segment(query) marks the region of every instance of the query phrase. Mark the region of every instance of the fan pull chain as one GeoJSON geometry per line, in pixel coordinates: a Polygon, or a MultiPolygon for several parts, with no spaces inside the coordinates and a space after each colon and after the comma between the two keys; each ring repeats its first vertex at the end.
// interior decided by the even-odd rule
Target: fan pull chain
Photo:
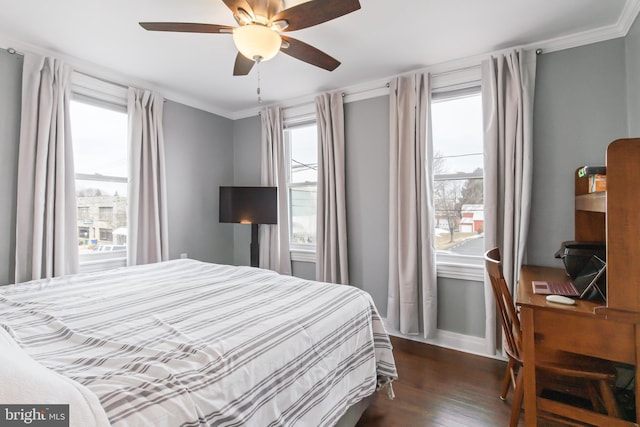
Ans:
{"type": "Polygon", "coordinates": [[[257,92],[258,104],[262,104],[261,91],[261,75],[260,77],[261,61],[259,60],[255,62],[257,62],[257,74],[258,78],[257,87],[257,92]]]}

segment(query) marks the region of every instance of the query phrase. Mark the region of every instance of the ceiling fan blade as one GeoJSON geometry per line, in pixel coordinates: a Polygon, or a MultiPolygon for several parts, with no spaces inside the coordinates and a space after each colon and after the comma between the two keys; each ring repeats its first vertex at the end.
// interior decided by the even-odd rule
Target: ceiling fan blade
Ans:
{"type": "Polygon", "coordinates": [[[287,42],[281,47],[281,52],[285,53],[295,58],[308,63],[327,70],[332,71],[340,65],[340,62],[316,48],[301,41],[285,36],[281,36],[283,41],[287,42]]]}
{"type": "Polygon", "coordinates": [[[138,23],[146,30],[155,31],[182,32],[201,33],[232,33],[234,27],[213,24],[193,23],[158,22],[142,22],[138,23]]]}
{"type": "Polygon", "coordinates": [[[286,20],[289,25],[282,31],[292,31],[310,27],[339,17],[360,9],[361,7],[358,0],[313,0],[305,2],[284,10],[272,17],[271,21],[276,22],[282,20],[286,20]]]}
{"type": "Polygon", "coordinates": [[[240,76],[249,74],[255,63],[255,61],[249,59],[240,53],[238,53],[236,57],[233,73],[234,76],[240,76]]]}

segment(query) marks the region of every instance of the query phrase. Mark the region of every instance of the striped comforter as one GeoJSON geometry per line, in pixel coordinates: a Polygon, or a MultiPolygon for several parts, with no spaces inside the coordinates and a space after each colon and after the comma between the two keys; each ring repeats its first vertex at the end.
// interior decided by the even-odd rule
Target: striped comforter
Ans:
{"type": "Polygon", "coordinates": [[[368,294],[354,287],[313,282],[248,267],[234,267],[187,260],[176,260],[167,262],[0,287],[0,324],[28,355],[44,366],[83,385],[97,397],[111,424],[117,426],[332,426],[354,404],[397,377],[389,340],[372,300],[368,294]]]}

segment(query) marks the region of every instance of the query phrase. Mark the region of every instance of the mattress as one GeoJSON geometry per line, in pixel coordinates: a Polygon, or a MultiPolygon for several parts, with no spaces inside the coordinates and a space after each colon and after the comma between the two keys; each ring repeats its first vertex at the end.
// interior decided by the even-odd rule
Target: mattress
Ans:
{"type": "MultiPolygon", "coordinates": [[[[29,282],[0,288],[0,345],[12,347],[3,357],[2,384],[15,384],[0,391],[0,402],[11,403],[19,394],[36,399],[23,388],[38,381],[11,374],[26,371],[22,363],[35,364],[49,373],[46,391],[57,377],[60,386],[74,389],[69,396],[72,415],[82,409],[76,420],[94,416],[94,425],[142,426],[332,426],[353,405],[383,387],[388,387],[397,376],[390,341],[370,295],[354,287],[309,281],[261,269],[213,264],[188,259],[29,282]]],[[[35,403],[65,403],[65,393],[54,396],[50,392],[35,403]]]]}

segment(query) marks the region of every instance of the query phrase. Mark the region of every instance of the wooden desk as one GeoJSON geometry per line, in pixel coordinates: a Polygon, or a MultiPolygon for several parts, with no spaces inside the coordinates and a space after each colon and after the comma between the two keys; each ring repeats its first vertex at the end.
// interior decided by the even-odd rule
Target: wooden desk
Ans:
{"type": "MultiPolygon", "coordinates": [[[[533,294],[531,280],[566,280],[566,275],[563,269],[533,266],[522,266],[516,300],[516,304],[520,307],[520,317],[523,335],[524,385],[525,426],[537,426],[536,410],[539,405],[543,409],[546,401],[536,397],[535,357],[536,349],[544,348],[558,349],[638,366],[640,361],[640,331],[633,319],[607,318],[607,316],[594,314],[594,309],[604,304],[579,299],[574,307],[546,302],[545,296],[533,294]]],[[[636,369],[635,377],[636,397],[636,419],[640,421],[640,370],[636,369]]],[[[613,419],[604,425],[638,426],[638,423],[630,423],[613,419]]]]}

